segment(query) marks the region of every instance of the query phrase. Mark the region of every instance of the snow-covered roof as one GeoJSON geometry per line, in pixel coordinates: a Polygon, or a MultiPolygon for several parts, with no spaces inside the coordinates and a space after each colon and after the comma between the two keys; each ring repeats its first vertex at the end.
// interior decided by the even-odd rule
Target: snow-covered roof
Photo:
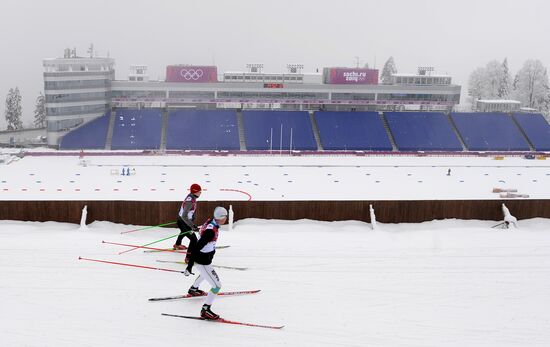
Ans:
{"type": "Polygon", "coordinates": [[[519,101],[514,100],[498,99],[480,99],[476,102],[482,103],[501,104],[521,104],[521,102],[519,101]]]}
{"type": "Polygon", "coordinates": [[[449,78],[453,76],[442,74],[431,74],[421,75],[413,73],[395,73],[391,75],[397,77],[430,77],[449,78]]]}

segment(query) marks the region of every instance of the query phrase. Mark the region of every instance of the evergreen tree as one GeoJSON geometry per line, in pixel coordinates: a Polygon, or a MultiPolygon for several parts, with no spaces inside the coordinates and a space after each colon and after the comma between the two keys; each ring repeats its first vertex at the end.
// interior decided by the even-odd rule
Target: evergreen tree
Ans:
{"type": "Polygon", "coordinates": [[[512,84],[512,88],[514,95],[518,87],[519,80],[519,76],[516,74],[514,78],[514,80],[512,84]]]}
{"type": "Polygon", "coordinates": [[[34,123],[35,127],[45,127],[46,125],[46,117],[45,100],[44,96],[41,92],[40,95],[37,97],[36,104],[34,112],[35,116],[34,123]]]}
{"type": "Polygon", "coordinates": [[[485,68],[481,67],[475,70],[470,74],[468,84],[468,94],[470,98],[470,103],[472,110],[475,110],[477,100],[482,99],[486,97],[485,82],[485,68]]]}
{"type": "Polygon", "coordinates": [[[508,66],[507,58],[505,58],[502,64],[502,69],[499,84],[498,93],[498,97],[501,99],[508,99],[510,96],[510,83],[511,77],[508,66]]]}
{"type": "Polygon", "coordinates": [[[502,77],[502,66],[497,60],[493,60],[486,64],[484,75],[484,78],[485,98],[492,99],[496,99],[498,96],[498,92],[500,84],[502,77]]]}
{"type": "Polygon", "coordinates": [[[22,115],[22,108],[21,104],[22,100],[18,87],[14,89],[11,87],[6,98],[6,103],[5,116],[7,123],[7,130],[9,131],[22,129],[23,128],[21,119],[22,115]]]}
{"type": "Polygon", "coordinates": [[[391,84],[392,82],[392,75],[396,73],[397,73],[396,65],[395,64],[393,57],[391,56],[386,62],[383,68],[381,75],[381,80],[383,84],[391,84]]]}
{"type": "MultiPolygon", "coordinates": [[[[509,71],[507,59],[506,59],[501,63],[495,60],[489,61],[485,67],[480,67],[473,71],[470,75],[468,87],[468,92],[470,99],[473,110],[475,108],[476,100],[483,99],[506,99],[510,97],[510,84],[511,76],[509,71]]],[[[513,87],[516,88],[517,81],[514,81],[513,87]]]]}

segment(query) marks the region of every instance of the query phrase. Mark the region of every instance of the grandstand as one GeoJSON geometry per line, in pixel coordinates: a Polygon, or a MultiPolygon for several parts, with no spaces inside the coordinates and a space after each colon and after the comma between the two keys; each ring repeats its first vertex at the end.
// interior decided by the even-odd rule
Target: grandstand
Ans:
{"type": "Polygon", "coordinates": [[[160,149],[162,122],[162,111],[159,109],[145,109],[141,110],[133,109],[118,109],[116,113],[113,131],[112,144],[111,149],[160,149]]]}
{"type": "MultiPolygon", "coordinates": [[[[433,71],[422,68],[415,74],[400,75],[390,82],[380,85],[378,69],[351,67],[324,67],[313,72],[303,72],[304,66],[300,64],[288,64],[286,72],[266,73],[263,69],[263,64],[246,64],[247,71],[219,72],[217,66],[180,64],[166,66],[165,79],[151,80],[147,73],[148,67],[144,65],[133,65],[126,81],[115,79],[115,62],[113,58],[79,57],[74,50],[66,50],[63,58],[44,59],[44,90],[46,97],[47,140],[49,145],[58,146],[63,136],[80,125],[101,116],[108,110],[128,110],[162,109],[165,113],[160,115],[162,129],[166,129],[166,123],[177,116],[168,117],[169,110],[185,109],[190,110],[237,110],[237,121],[241,119],[239,111],[257,111],[264,110],[313,112],[318,111],[347,111],[374,112],[406,110],[450,112],[460,101],[461,86],[452,83],[452,76],[436,75],[433,71]]],[[[176,148],[189,146],[184,143],[175,143],[166,137],[166,131],[161,133],[158,146],[155,139],[146,139],[136,126],[135,134],[122,127],[118,116],[114,132],[115,136],[111,144],[110,137],[112,127],[110,123],[106,148],[139,149],[144,147],[163,148],[167,141],[176,148]]],[[[297,144],[297,148],[321,148],[320,139],[315,137],[315,145],[311,143],[297,144]]],[[[244,149],[244,133],[239,133],[240,149],[244,149]]],[[[210,143],[206,148],[229,145],[210,143]]],[[[316,124],[311,120],[313,131],[316,124]]],[[[300,141],[301,135],[295,138],[300,141]]]]}
{"type": "Polygon", "coordinates": [[[530,147],[528,142],[510,115],[502,113],[452,113],[451,117],[463,139],[468,150],[473,151],[529,151],[530,147]]]}
{"type": "Polygon", "coordinates": [[[514,113],[513,117],[535,150],[540,151],[550,151],[550,126],[541,114],[526,114],[514,113]]]}
{"type": "Polygon", "coordinates": [[[550,151],[550,126],[541,114],[452,113],[448,115],[438,112],[345,112],[323,111],[312,112],[300,111],[266,111],[135,109],[118,108],[71,131],[62,138],[59,149],[108,149],[129,150],[133,149],[164,150],[214,150],[235,151],[240,150],[265,151],[269,150],[330,151],[439,151],[550,151]]]}
{"type": "Polygon", "coordinates": [[[392,151],[392,146],[379,114],[376,112],[324,112],[315,112],[315,118],[317,122],[321,141],[323,149],[328,150],[360,150],[383,151],[392,151]]]}
{"type": "Polygon", "coordinates": [[[210,150],[240,150],[237,116],[235,111],[188,110],[171,111],[168,116],[168,122],[166,130],[166,149],[174,150],[181,149],[210,150]]]}
{"type": "Polygon", "coordinates": [[[89,122],[88,122],[68,133],[61,139],[60,145],[60,149],[104,149],[109,125],[110,115],[110,111],[104,115],[89,122]]]}
{"type": "Polygon", "coordinates": [[[270,149],[317,150],[317,146],[314,136],[313,131],[308,112],[300,111],[243,111],[244,129],[247,149],[252,150],[268,150],[270,149]]]}
{"type": "Polygon", "coordinates": [[[442,113],[436,112],[432,113],[422,112],[385,112],[384,114],[398,150],[403,151],[460,151],[463,149],[461,144],[446,116],[442,113]]]}

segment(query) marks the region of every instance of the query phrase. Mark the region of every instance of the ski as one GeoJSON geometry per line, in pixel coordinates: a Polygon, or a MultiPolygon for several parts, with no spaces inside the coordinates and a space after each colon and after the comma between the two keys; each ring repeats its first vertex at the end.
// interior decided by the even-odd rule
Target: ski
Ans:
{"type": "Polygon", "coordinates": [[[144,253],[149,253],[166,252],[183,253],[185,254],[186,252],[187,247],[185,247],[185,250],[175,250],[172,248],[161,249],[155,250],[144,250],[144,253]]]}
{"type": "MultiPolygon", "coordinates": [[[[248,268],[244,267],[236,267],[228,266],[216,265],[212,265],[213,267],[218,268],[235,270],[242,271],[248,270],[248,268]]],[[[170,261],[160,260],[156,260],[157,262],[164,263],[185,264],[183,265],[187,264],[187,263],[180,261],[170,261]]]]}
{"type": "MultiPolygon", "coordinates": [[[[207,293],[203,294],[205,295],[192,295],[188,294],[166,297],[151,298],[147,300],[150,301],[158,301],[171,300],[182,299],[199,297],[203,297],[207,295],[207,293]]],[[[251,290],[247,291],[241,291],[221,292],[216,295],[223,296],[232,296],[241,295],[254,294],[260,292],[260,290],[251,290]]]]}
{"type": "MultiPolygon", "coordinates": [[[[144,250],[145,254],[146,253],[167,252],[182,253],[186,253],[185,249],[181,251],[175,250],[172,248],[166,248],[164,249],[158,249],[150,250],[152,249],[144,250]]],[[[216,249],[223,249],[231,247],[228,245],[226,246],[217,246],[216,249]]],[[[186,250],[188,248],[184,246],[186,250]]]]}
{"type": "Polygon", "coordinates": [[[281,329],[285,326],[275,326],[263,325],[248,323],[233,321],[222,318],[221,317],[215,320],[209,320],[201,317],[195,316],[176,315],[174,314],[162,313],[162,315],[167,316],[173,317],[190,319],[219,323],[238,325],[254,327],[262,328],[275,329],[281,329]]]}

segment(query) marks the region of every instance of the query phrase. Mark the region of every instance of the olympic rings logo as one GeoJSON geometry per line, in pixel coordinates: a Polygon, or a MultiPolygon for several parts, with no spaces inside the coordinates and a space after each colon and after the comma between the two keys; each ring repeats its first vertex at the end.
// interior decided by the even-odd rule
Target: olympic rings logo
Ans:
{"type": "Polygon", "coordinates": [[[180,75],[186,80],[194,80],[194,81],[198,80],[202,78],[204,73],[202,69],[184,69],[180,70],[180,75]]]}

